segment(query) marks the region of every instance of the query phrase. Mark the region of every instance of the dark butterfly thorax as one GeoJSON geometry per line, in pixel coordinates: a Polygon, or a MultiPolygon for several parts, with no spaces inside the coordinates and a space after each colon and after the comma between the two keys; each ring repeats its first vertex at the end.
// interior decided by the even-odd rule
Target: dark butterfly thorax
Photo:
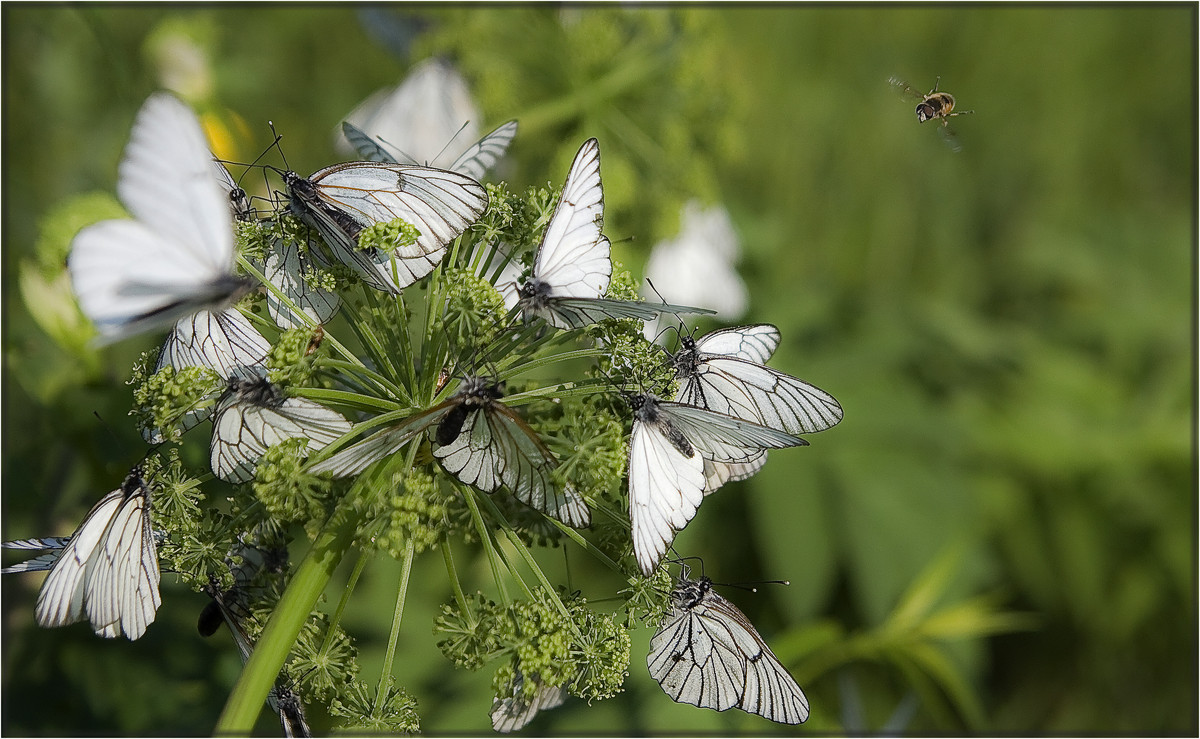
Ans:
{"type": "Polygon", "coordinates": [[[635,419],[643,423],[657,427],[660,433],[671,443],[673,447],[687,458],[691,458],[695,453],[694,447],[681,431],[672,424],[669,418],[659,411],[658,398],[650,394],[634,395],[629,401],[633,409],[635,419]]]}
{"type": "Polygon", "coordinates": [[[459,435],[468,417],[474,412],[487,409],[494,402],[503,397],[503,382],[492,383],[482,378],[470,377],[465,380],[456,394],[457,403],[443,418],[438,425],[435,436],[437,443],[441,446],[449,446],[459,435]]]}
{"type": "Polygon", "coordinates": [[[229,382],[228,393],[236,397],[238,401],[265,407],[276,407],[282,404],[284,399],[276,387],[265,378],[253,379],[234,379],[229,382]]]}
{"type": "Polygon", "coordinates": [[[682,337],[681,342],[681,349],[671,357],[671,366],[675,370],[676,376],[681,378],[695,375],[698,370],[700,362],[695,340],[690,337],[682,337]]]}
{"type": "Polygon", "coordinates": [[[289,209],[307,225],[319,231],[321,227],[317,218],[313,216],[314,210],[330,221],[354,243],[365,226],[345,212],[328,204],[320,197],[315,184],[309,179],[301,177],[294,171],[289,171],[284,174],[284,180],[290,200],[289,209]]]}
{"type": "Polygon", "coordinates": [[[522,285],[519,290],[519,297],[526,303],[526,307],[529,312],[540,311],[546,309],[550,303],[552,288],[550,284],[540,279],[531,278],[522,285]]]}
{"type": "Polygon", "coordinates": [[[698,580],[681,579],[671,595],[671,601],[673,606],[681,610],[690,610],[700,604],[712,589],[712,580],[702,575],[698,580]]]}

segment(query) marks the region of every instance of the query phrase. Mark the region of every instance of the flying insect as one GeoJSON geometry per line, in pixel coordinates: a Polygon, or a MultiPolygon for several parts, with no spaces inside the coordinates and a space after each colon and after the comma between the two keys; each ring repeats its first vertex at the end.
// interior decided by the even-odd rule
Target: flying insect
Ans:
{"type": "Polygon", "coordinates": [[[941,129],[944,140],[954,151],[959,151],[961,147],[957,142],[955,134],[948,124],[948,118],[956,116],[974,113],[974,110],[960,111],[955,111],[956,100],[953,95],[947,92],[937,90],[940,83],[940,76],[936,79],[934,87],[930,92],[924,94],[899,78],[893,76],[889,79],[889,83],[907,95],[917,98],[921,100],[914,109],[919,122],[925,122],[931,120],[940,120],[942,125],[941,129]]]}

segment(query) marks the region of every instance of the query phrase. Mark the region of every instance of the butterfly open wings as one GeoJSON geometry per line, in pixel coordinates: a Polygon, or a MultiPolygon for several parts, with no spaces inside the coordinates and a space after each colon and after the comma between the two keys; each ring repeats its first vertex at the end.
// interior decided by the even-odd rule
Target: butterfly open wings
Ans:
{"type": "MultiPolygon", "coordinates": [[[[506,122],[483,137],[464,151],[447,169],[480,180],[506,152],[518,129],[517,120],[506,122]]],[[[390,163],[400,163],[384,146],[383,143],[347,121],[342,124],[343,133],[361,157],[368,161],[390,163]]],[[[419,163],[411,160],[406,163],[415,164],[419,163]]]]}
{"type": "Polygon", "coordinates": [[[692,582],[685,577],[680,579],[671,595],[671,607],[651,640],[647,663],[650,674],[674,701],[720,711],[736,708],[780,723],[797,724],[806,720],[809,714],[808,701],[800,687],[775,656],[743,613],[731,603],[713,591],[711,582],[706,577],[692,582]]]}
{"type": "Polygon", "coordinates": [[[585,142],[574,159],[557,206],[543,234],[530,277],[519,290],[519,304],[526,321],[537,315],[551,325],[561,329],[578,328],[610,318],[649,320],[661,313],[714,313],[706,309],[611,299],[603,297],[609,286],[612,270],[609,239],[603,235],[603,197],[598,141],[593,138],[585,142]]]}
{"type": "Polygon", "coordinates": [[[84,228],[74,238],[67,266],[80,307],[99,329],[101,342],[110,342],[171,323],[200,309],[225,307],[249,287],[247,282],[233,274],[233,235],[229,200],[219,184],[209,149],[196,116],[185,104],[167,93],[151,94],[138,113],[119,171],[118,195],[135,220],[107,220],[84,228]]]}
{"type": "Polygon", "coordinates": [[[378,162],[353,162],[326,167],[306,179],[288,171],[284,176],[293,211],[306,223],[318,231],[337,259],[352,267],[367,284],[379,290],[396,293],[431,272],[445,255],[446,246],[480,216],[487,207],[487,193],[477,181],[463,174],[426,167],[378,162]],[[413,225],[420,233],[414,244],[396,247],[391,253],[377,249],[363,250],[358,248],[358,236],[365,227],[401,219],[413,225]]]}
{"type": "Polygon", "coordinates": [[[581,496],[568,486],[558,487],[550,476],[558,460],[518,414],[500,401],[500,385],[477,377],[465,379],[452,398],[413,415],[313,465],[311,472],[329,472],[338,478],[358,474],[372,464],[397,452],[417,435],[436,425],[434,455],[446,470],[464,483],[490,494],[505,486],[520,501],[572,527],[581,528],[590,525],[590,511],[581,496]]]}

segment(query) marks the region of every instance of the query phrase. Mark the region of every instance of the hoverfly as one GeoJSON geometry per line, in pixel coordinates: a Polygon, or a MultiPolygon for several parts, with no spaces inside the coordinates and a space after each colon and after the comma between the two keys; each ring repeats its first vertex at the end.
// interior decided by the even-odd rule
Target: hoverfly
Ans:
{"type": "Polygon", "coordinates": [[[948,118],[960,115],[974,113],[974,110],[960,111],[954,111],[956,103],[954,96],[947,92],[937,90],[940,83],[940,76],[936,79],[934,88],[925,95],[899,78],[893,76],[889,79],[889,83],[906,94],[921,100],[916,106],[915,111],[919,122],[923,122],[940,119],[942,126],[941,130],[944,140],[954,151],[958,151],[962,148],[957,142],[955,134],[948,124],[948,118]]]}

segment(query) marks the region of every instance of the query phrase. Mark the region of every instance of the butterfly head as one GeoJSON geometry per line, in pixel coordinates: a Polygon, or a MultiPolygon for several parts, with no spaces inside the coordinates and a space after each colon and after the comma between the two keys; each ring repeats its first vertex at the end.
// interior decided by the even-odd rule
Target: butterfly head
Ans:
{"type": "Polygon", "coordinates": [[[530,278],[520,288],[518,292],[521,301],[527,313],[534,313],[542,311],[548,307],[552,289],[549,283],[536,278],[530,278]]]}

